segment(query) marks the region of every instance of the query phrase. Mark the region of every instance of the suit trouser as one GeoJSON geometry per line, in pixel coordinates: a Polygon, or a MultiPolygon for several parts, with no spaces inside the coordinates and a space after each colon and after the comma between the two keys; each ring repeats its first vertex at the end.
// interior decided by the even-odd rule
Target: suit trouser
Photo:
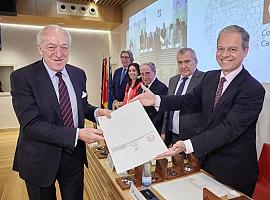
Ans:
{"type": "MultiPolygon", "coordinates": [[[[72,154],[63,151],[62,154],[61,159],[59,167],[56,178],[58,181],[61,193],[62,200],[83,200],[83,189],[84,167],[83,163],[82,154],[76,147],[72,154]]],[[[30,200],[56,200],[56,195],[55,182],[54,180],[53,184],[48,187],[40,187],[27,182],[26,183],[28,194],[30,200]]]]}

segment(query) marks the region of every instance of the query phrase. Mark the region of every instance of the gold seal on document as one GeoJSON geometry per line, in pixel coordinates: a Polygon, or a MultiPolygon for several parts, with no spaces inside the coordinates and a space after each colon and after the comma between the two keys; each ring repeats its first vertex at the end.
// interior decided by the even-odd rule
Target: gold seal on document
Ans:
{"type": "Polygon", "coordinates": [[[151,134],[147,136],[147,140],[150,141],[150,142],[155,140],[155,136],[151,134]]]}

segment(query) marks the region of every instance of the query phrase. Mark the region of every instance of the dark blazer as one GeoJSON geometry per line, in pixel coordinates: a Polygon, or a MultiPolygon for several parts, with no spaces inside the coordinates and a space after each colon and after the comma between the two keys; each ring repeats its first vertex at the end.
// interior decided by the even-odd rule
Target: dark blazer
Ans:
{"type": "Polygon", "coordinates": [[[202,130],[200,134],[191,138],[192,143],[195,155],[201,158],[201,167],[213,175],[220,181],[231,186],[244,193],[250,196],[252,195],[257,178],[258,168],[257,169],[256,137],[256,125],[258,117],[263,105],[265,91],[262,85],[255,79],[243,68],[230,84],[213,110],[214,99],[220,76],[220,70],[211,71],[206,73],[202,82],[189,94],[182,96],[162,96],[161,101],[160,110],[178,110],[184,108],[201,108],[202,112],[202,130]]]}
{"type": "MultiPolygon", "coordinates": [[[[148,115],[158,132],[160,135],[162,128],[163,120],[164,116],[164,112],[159,112],[152,106],[147,106],[145,107],[144,107],[148,115]]],[[[154,94],[159,95],[166,95],[168,91],[168,87],[163,83],[156,78],[149,88],[154,94]]],[[[142,93],[142,89],[141,88],[138,90],[138,94],[142,93]]]]}
{"type": "Polygon", "coordinates": [[[122,102],[124,99],[125,93],[125,89],[128,82],[128,73],[126,73],[124,78],[121,84],[120,85],[120,80],[123,67],[116,69],[114,73],[111,88],[111,93],[112,101],[116,101],[115,100],[122,102]]]}
{"type": "MultiPolygon", "coordinates": [[[[85,164],[87,164],[85,145],[83,141],[79,140],[76,147],[74,149],[76,133],[76,128],[65,127],[60,115],[60,108],[54,88],[48,73],[42,61],[38,61],[34,63],[14,71],[11,75],[12,100],[14,109],[20,124],[20,132],[17,144],[13,166],[13,169],[19,172],[21,178],[30,183],[42,187],[47,187],[54,182],[63,150],[68,149],[70,151],[79,152],[85,164]]],[[[86,92],[86,76],[83,70],[70,65],[65,65],[76,94],[78,111],[78,128],[84,128],[84,117],[95,122],[94,113],[95,107],[88,104],[87,97],[82,96],[83,92],[86,92]]]]}
{"type": "MultiPolygon", "coordinates": [[[[200,131],[201,125],[201,111],[199,110],[194,110],[187,108],[188,109],[183,109],[180,111],[179,120],[179,139],[183,140],[188,139],[193,136],[198,132],[200,131]]],[[[202,72],[196,69],[192,76],[187,88],[186,93],[190,93],[202,80],[204,76],[204,72],[202,72]]],[[[166,142],[164,143],[168,144],[172,142],[171,139],[170,133],[168,129],[168,124],[169,112],[165,112],[163,123],[162,132],[166,134],[165,140],[166,142]]],[[[178,83],[181,76],[182,75],[178,74],[170,78],[169,83],[168,95],[174,95],[178,83]]]]}

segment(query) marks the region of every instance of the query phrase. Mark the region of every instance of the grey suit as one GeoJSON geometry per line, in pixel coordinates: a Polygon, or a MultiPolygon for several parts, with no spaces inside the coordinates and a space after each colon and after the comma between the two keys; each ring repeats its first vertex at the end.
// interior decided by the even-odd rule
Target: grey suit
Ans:
{"type": "MultiPolygon", "coordinates": [[[[179,136],[178,140],[184,140],[189,138],[193,136],[198,132],[199,132],[201,125],[201,112],[199,111],[188,109],[181,109],[180,115],[179,118],[179,136]]],[[[177,141],[173,138],[172,137],[172,132],[168,130],[168,124],[169,112],[166,112],[164,116],[163,124],[162,129],[162,133],[165,133],[165,140],[166,146],[177,141]]],[[[200,83],[204,76],[204,72],[202,72],[196,69],[189,83],[187,88],[186,93],[189,93],[200,83]]],[[[170,78],[169,84],[168,95],[174,95],[178,83],[181,76],[182,75],[178,74],[170,78]]]]}

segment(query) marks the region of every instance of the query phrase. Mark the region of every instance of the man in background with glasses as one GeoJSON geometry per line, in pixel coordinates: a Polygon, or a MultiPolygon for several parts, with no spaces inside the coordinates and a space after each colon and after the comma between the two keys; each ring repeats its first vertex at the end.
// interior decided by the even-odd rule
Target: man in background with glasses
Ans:
{"type": "Polygon", "coordinates": [[[127,69],[130,63],[131,64],[133,61],[133,55],[131,51],[129,50],[123,50],[120,54],[120,56],[122,67],[119,68],[115,70],[113,77],[111,89],[111,96],[113,104],[113,107],[117,109],[118,108],[122,106],[122,102],[124,98],[125,93],[125,89],[128,82],[128,76],[127,69]]]}

